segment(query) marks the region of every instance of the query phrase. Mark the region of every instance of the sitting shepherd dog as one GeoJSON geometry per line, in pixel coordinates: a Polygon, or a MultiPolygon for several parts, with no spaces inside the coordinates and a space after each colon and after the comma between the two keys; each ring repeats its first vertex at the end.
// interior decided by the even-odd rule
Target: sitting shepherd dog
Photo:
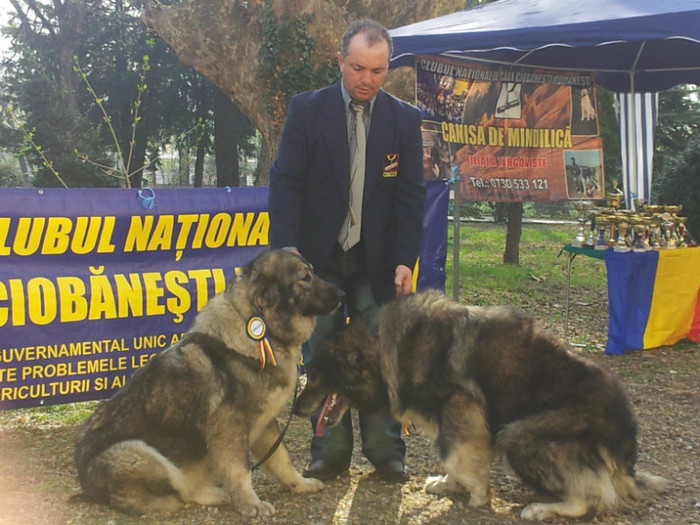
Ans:
{"type": "MultiPolygon", "coordinates": [[[[271,515],[275,507],[259,499],[251,485],[250,456],[263,457],[279,439],[276,416],[292,396],[297,384],[300,345],[311,335],[317,315],[328,314],[340,305],[342,291],[317,277],[308,263],[292,252],[269,250],[256,257],[229,282],[225,291],[211,299],[196,317],[190,330],[180,341],[152,358],[147,365],[137,371],[113,397],[101,403],[85,424],[76,442],[75,461],[84,494],[125,512],[142,514],[172,512],[185,503],[216,505],[233,502],[244,516],[271,515]],[[272,351],[265,354],[259,344],[264,335],[272,351]]],[[[272,475],[295,492],[313,492],[324,487],[320,480],[303,478],[293,466],[282,442],[263,465],[272,475]]]]}
{"type": "Polygon", "coordinates": [[[295,404],[295,413],[308,416],[326,399],[320,419],[330,426],[336,424],[351,405],[366,413],[389,410],[403,424],[411,422],[434,436],[447,476],[429,477],[424,489],[437,494],[468,490],[471,506],[482,506],[490,501],[489,470],[494,448],[504,454],[511,466],[524,482],[548,496],[548,503],[533,503],[525,507],[520,516],[528,521],[597,515],[616,508],[626,508],[665,488],[666,480],[655,476],[635,475],[637,423],[630,404],[617,380],[608,371],[569,352],[564,344],[534,325],[532,318],[507,307],[463,306],[436,291],[424,291],[383,305],[374,321],[360,318],[319,345],[307,367],[307,385],[295,404]]]}

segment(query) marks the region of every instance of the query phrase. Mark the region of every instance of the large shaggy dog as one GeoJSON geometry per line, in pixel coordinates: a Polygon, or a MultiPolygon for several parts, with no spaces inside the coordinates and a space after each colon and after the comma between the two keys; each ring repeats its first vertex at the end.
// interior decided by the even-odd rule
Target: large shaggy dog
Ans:
{"type": "MultiPolygon", "coordinates": [[[[251,485],[251,454],[259,459],[267,453],[280,436],[275,417],[291,397],[296,386],[301,343],[309,337],[315,325],[315,316],[332,312],[342,298],[342,291],[316,277],[308,263],[290,252],[270,250],[256,257],[229,283],[226,290],[212,299],[199,313],[187,334],[176,344],[157,355],[135,373],[112,398],[101,403],[82,428],[76,444],[75,461],[84,494],[129,513],[168,513],[189,502],[205,505],[217,505],[232,502],[243,515],[270,515],[275,507],[259,499],[251,485]],[[272,352],[259,346],[263,327],[272,352]]],[[[282,483],[296,492],[318,491],[324,485],[319,480],[303,478],[293,466],[282,443],[263,465],[282,483]]]]}
{"type": "Polygon", "coordinates": [[[320,345],[307,365],[307,385],[296,403],[295,412],[303,416],[311,413],[326,399],[321,419],[330,425],[336,424],[350,405],[367,412],[389,410],[400,422],[413,424],[434,435],[447,476],[429,478],[425,489],[436,494],[468,490],[472,507],[490,502],[489,471],[493,448],[503,453],[521,480],[548,496],[548,503],[530,503],[522,512],[523,519],[540,520],[593,515],[634,504],[665,485],[663,478],[635,475],[637,425],[632,408],[617,380],[608,371],[569,352],[565,345],[535,326],[531,318],[510,308],[500,307],[473,307],[461,305],[433,290],[398,299],[382,307],[376,323],[361,319],[320,345]]]}

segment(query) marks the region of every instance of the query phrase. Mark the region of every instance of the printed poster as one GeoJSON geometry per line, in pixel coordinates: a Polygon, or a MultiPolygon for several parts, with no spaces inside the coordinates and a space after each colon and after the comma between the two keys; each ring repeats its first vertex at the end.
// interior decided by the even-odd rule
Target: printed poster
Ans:
{"type": "Polygon", "coordinates": [[[427,180],[450,179],[453,173],[459,174],[461,200],[500,202],[572,200],[578,199],[595,200],[605,197],[603,148],[597,109],[597,92],[592,75],[577,73],[507,69],[471,64],[443,57],[425,56],[418,58],[416,65],[416,83],[417,105],[423,115],[424,171],[427,180]]]}

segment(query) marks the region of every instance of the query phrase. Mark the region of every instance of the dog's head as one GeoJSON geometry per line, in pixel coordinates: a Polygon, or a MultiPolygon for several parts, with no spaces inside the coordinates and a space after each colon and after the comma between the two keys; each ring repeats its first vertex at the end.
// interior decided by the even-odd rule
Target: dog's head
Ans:
{"type": "Polygon", "coordinates": [[[279,342],[291,345],[301,345],[311,334],[315,325],[316,316],[330,314],[341,304],[344,294],[339,288],[321,279],[315,274],[311,265],[296,253],[284,250],[269,250],[260,254],[242,268],[227,291],[229,301],[238,308],[265,317],[269,331],[269,335],[279,342]]]}
{"type": "Polygon", "coordinates": [[[340,421],[347,410],[353,406],[365,413],[385,413],[389,407],[388,391],[381,374],[376,344],[376,336],[364,322],[354,322],[351,326],[333,334],[320,343],[314,351],[312,360],[306,365],[307,379],[305,388],[298,398],[294,407],[294,413],[301,416],[310,416],[322,405],[322,410],[316,429],[317,434],[321,434],[325,425],[334,426],[340,421]]]}
{"type": "Polygon", "coordinates": [[[238,278],[246,282],[250,303],[258,310],[266,316],[273,311],[278,314],[287,313],[293,316],[313,316],[331,314],[339,305],[345,294],[339,288],[321,279],[315,274],[311,265],[305,259],[293,252],[285,250],[269,250],[259,255],[242,268],[238,278]]]}

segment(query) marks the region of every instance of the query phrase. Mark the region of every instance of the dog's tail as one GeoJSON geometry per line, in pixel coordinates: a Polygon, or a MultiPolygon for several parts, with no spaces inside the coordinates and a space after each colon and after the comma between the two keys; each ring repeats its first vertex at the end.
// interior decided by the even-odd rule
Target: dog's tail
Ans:
{"type": "Polygon", "coordinates": [[[640,472],[635,474],[635,445],[633,436],[614,445],[612,449],[602,443],[594,446],[581,430],[591,429],[584,416],[573,417],[570,410],[556,410],[512,423],[499,432],[497,440],[499,449],[504,452],[512,468],[524,481],[540,491],[560,497],[562,502],[530,506],[524,510],[524,517],[531,519],[542,519],[557,516],[579,517],[600,515],[641,506],[654,495],[667,489],[669,483],[663,478],[640,472]]]}
{"type": "Polygon", "coordinates": [[[614,465],[607,454],[603,453],[601,454],[606,459],[606,465],[615,494],[613,501],[608,501],[605,510],[613,510],[613,508],[624,509],[628,509],[636,507],[643,504],[656,495],[667,491],[670,485],[669,481],[662,477],[651,474],[643,471],[629,472],[614,465]]]}
{"type": "Polygon", "coordinates": [[[634,507],[644,503],[656,495],[665,492],[669,489],[670,483],[666,478],[645,472],[639,471],[633,477],[626,475],[624,480],[619,480],[613,479],[618,497],[618,505],[622,507],[634,507]]]}

